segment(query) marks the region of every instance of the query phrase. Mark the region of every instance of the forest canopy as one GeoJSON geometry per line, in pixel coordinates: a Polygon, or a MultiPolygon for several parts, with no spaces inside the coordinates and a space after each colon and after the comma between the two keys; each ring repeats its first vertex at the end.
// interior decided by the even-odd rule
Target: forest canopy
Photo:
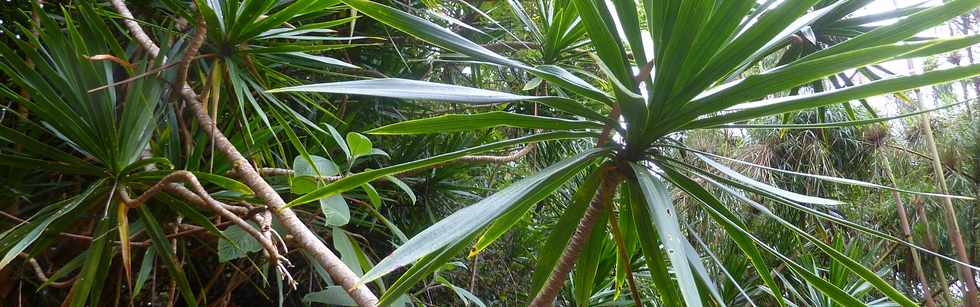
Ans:
{"type": "Polygon", "coordinates": [[[980,0],[916,1],[856,0],[248,0],[32,1],[5,2],[0,22],[0,306],[980,306],[977,289],[980,284],[980,51],[980,0]]]}

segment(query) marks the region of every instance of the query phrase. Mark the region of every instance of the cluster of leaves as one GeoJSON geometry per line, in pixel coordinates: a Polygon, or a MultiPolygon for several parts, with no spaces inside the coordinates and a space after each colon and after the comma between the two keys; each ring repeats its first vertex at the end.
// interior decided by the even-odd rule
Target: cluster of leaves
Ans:
{"type": "MultiPolygon", "coordinates": [[[[951,246],[925,248],[900,238],[892,217],[870,219],[860,205],[887,189],[932,202],[944,197],[921,179],[929,171],[904,159],[898,188],[878,178],[877,149],[861,141],[864,129],[961,104],[883,117],[871,98],[980,75],[980,66],[971,63],[909,75],[892,74],[880,63],[940,55],[977,44],[980,35],[930,39],[915,35],[980,7],[977,0],[956,0],[932,7],[916,5],[881,14],[858,16],[871,0],[706,1],[694,0],[595,1],[577,0],[418,2],[350,0],[242,1],[162,0],[131,7],[163,47],[157,60],[142,60],[140,48],[119,28],[116,11],[93,3],[33,6],[13,28],[0,50],[1,95],[13,102],[0,121],[0,171],[4,172],[0,248],[0,272],[0,305],[10,299],[12,279],[25,280],[50,295],[31,297],[34,304],[104,305],[128,299],[130,304],[291,304],[355,305],[348,295],[306,251],[290,250],[292,277],[278,276],[250,232],[167,191],[131,211],[118,191],[145,191],[174,170],[190,170],[216,200],[242,208],[258,229],[265,206],[250,188],[235,178],[234,165],[209,146],[207,128],[227,136],[338,256],[385,304],[526,304],[536,298],[551,303],[544,290],[554,283],[565,290],[556,299],[578,305],[649,303],[656,306],[752,305],[915,305],[925,294],[891,281],[874,256],[885,252],[881,242],[941,259],[948,270],[971,265],[945,255],[951,246]],[[197,125],[172,88],[195,33],[207,36],[186,77],[217,124],[212,127],[197,125]],[[512,287],[497,285],[479,292],[473,284],[498,283],[519,273],[512,287]],[[478,155],[531,145],[510,158],[478,155]],[[54,269],[10,266],[20,261],[54,269]],[[69,277],[68,289],[51,288],[69,277]],[[572,273],[560,268],[574,262],[572,273]]],[[[965,167],[947,165],[960,180],[949,193],[968,196],[978,180],[965,167]]],[[[275,221],[270,226],[284,248],[292,245],[285,229],[275,221]]],[[[969,231],[978,225],[967,210],[960,210],[969,231]]],[[[891,279],[912,278],[894,270],[891,279]]]]}

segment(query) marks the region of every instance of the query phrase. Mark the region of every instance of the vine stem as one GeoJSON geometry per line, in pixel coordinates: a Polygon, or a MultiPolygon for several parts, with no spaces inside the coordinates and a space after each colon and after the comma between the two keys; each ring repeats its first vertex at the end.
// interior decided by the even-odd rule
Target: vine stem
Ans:
{"type": "MultiPolygon", "coordinates": [[[[233,164],[243,183],[250,187],[265,203],[295,239],[297,244],[310,253],[330,276],[349,293],[353,300],[361,306],[377,306],[378,300],[368,287],[361,285],[357,285],[358,276],[337,257],[296,215],[293,211],[285,207],[285,202],[279,194],[266,182],[249,162],[226,137],[222,132],[215,129],[201,129],[209,135],[215,148],[226,156],[233,164]]],[[[149,37],[137,22],[123,0],[111,0],[112,4],[123,18],[123,22],[137,42],[154,58],[158,56],[160,49],[149,37]]],[[[186,102],[202,127],[213,127],[214,123],[201,103],[196,92],[186,83],[177,85],[181,96],[186,102]]]]}

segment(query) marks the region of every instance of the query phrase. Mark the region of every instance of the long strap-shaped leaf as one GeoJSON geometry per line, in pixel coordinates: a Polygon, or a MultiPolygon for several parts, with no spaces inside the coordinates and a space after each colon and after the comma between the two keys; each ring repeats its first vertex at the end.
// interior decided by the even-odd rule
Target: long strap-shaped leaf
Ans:
{"type": "Polygon", "coordinates": [[[538,97],[519,95],[468,87],[447,84],[396,78],[387,78],[327,83],[313,84],[274,89],[266,91],[270,93],[285,92],[312,92],[338,94],[359,95],[416,100],[428,100],[465,103],[475,105],[481,105],[526,100],[532,100],[538,97]]]}
{"type": "Polygon", "coordinates": [[[462,253],[480,233],[474,233],[468,237],[464,238],[459,241],[430,253],[420,259],[394,282],[382,295],[379,299],[379,306],[386,306],[394,302],[401,296],[410,290],[420,281],[428,277],[451,259],[462,253]]]}
{"type": "MultiPolygon", "coordinates": [[[[626,181],[628,197],[629,201],[623,204],[629,206],[632,223],[627,224],[634,227],[623,231],[633,231],[637,238],[650,274],[653,287],[658,295],[663,298],[681,297],[677,282],[673,281],[668,269],[667,257],[663,254],[662,245],[659,234],[654,225],[650,222],[652,218],[652,214],[639,185],[637,181],[626,181]]],[[[661,302],[668,306],[683,306],[682,300],[661,299],[661,302]]]]}
{"type": "Polygon", "coordinates": [[[595,120],[604,120],[604,117],[575,101],[564,97],[548,96],[526,96],[462,86],[397,78],[387,78],[302,85],[268,90],[267,93],[290,92],[309,92],[338,94],[359,95],[414,100],[426,100],[463,103],[473,105],[483,105],[523,101],[538,101],[563,111],[595,120]]]}
{"type": "Polygon", "coordinates": [[[401,11],[394,8],[367,0],[342,0],[347,4],[364,14],[401,31],[433,44],[486,62],[513,67],[526,70],[546,80],[557,83],[562,86],[582,95],[597,100],[606,102],[610,101],[606,94],[583,82],[577,82],[574,77],[548,67],[533,68],[526,64],[516,60],[510,59],[487,49],[445,28],[426,20],[401,11]]]}
{"type": "Polygon", "coordinates": [[[436,117],[405,121],[373,129],[366,132],[370,134],[387,135],[404,135],[455,132],[498,127],[512,127],[532,129],[566,130],[601,128],[603,124],[591,121],[573,120],[498,111],[473,114],[449,114],[436,117]]]}
{"type": "Polygon", "coordinates": [[[656,226],[668,255],[683,297],[688,306],[703,306],[701,298],[695,285],[695,280],[685,253],[685,245],[680,240],[686,240],[680,229],[677,219],[677,213],[673,206],[670,194],[663,181],[652,176],[649,170],[641,165],[631,163],[630,165],[651,212],[653,213],[651,222],[656,226]]]}
{"type": "MultiPolygon", "coordinates": [[[[831,298],[833,300],[846,306],[864,306],[866,305],[838,287],[828,282],[819,276],[808,270],[791,259],[770,246],[750,233],[746,227],[732,227],[726,228],[738,233],[739,237],[749,238],[757,243],[756,244],[779,258],[791,268],[791,269],[831,298]]],[[[723,222],[727,224],[734,224],[735,222],[727,217],[729,215],[719,212],[713,213],[721,213],[719,222],[723,222]]],[[[717,207],[706,207],[710,213],[717,207]]],[[[710,182],[715,183],[707,177],[701,176],[710,182]]],[[[736,197],[743,196],[739,193],[736,197]]]]}
{"type": "MultiPolygon", "coordinates": [[[[818,276],[801,266],[791,259],[780,253],[775,249],[769,246],[753,235],[744,227],[730,227],[729,230],[739,233],[739,237],[749,238],[768,251],[783,260],[791,269],[834,300],[847,306],[864,306],[865,304],[818,276]]],[[[860,267],[848,268],[854,271],[860,271],[859,275],[863,278],[868,279],[881,279],[876,275],[851,259],[851,264],[855,264],[860,267]]],[[[733,221],[726,214],[722,214],[717,221],[732,225],[733,221]]],[[[897,294],[897,299],[893,297],[895,300],[904,304],[910,301],[897,291],[891,294],[897,294]]],[[[740,193],[736,193],[733,191],[727,190],[740,200],[748,200],[740,193]]],[[[834,256],[848,257],[835,250],[827,253],[837,252],[834,256]]],[[[717,208],[724,208],[722,207],[706,207],[710,213],[717,208]]],[[[701,176],[710,182],[719,184],[707,177],[701,176]]],[[[885,281],[877,282],[872,282],[877,286],[881,285],[885,281]]],[[[760,205],[759,210],[769,210],[760,205]]],[[[726,186],[720,185],[718,187],[727,188],[726,186]]],[[[883,289],[883,292],[888,291],[888,289],[883,289]]],[[[714,214],[720,213],[715,210],[714,214]]],[[[886,283],[884,286],[890,288],[886,283]]]]}
{"type": "Polygon", "coordinates": [[[797,172],[770,167],[749,162],[713,154],[695,149],[684,147],[674,147],[695,153],[700,159],[709,159],[708,156],[716,158],[722,159],[749,166],[787,174],[817,179],[837,183],[879,189],[883,189],[912,194],[935,197],[947,197],[965,200],[974,200],[974,198],[965,196],[941,194],[925,192],[914,191],[876,184],[858,180],[829,176],[805,173],[797,172]]]}
{"type": "Polygon", "coordinates": [[[536,75],[545,80],[555,83],[568,90],[588,98],[608,104],[612,104],[612,98],[605,93],[563,68],[553,65],[542,65],[535,67],[536,75]]]}
{"type": "Polygon", "coordinates": [[[763,129],[825,129],[860,126],[894,120],[950,108],[969,102],[969,100],[962,101],[934,108],[885,117],[877,117],[869,119],[845,121],[807,124],[727,124],[710,127],[705,127],[701,129],[726,128],[763,129]]]}
{"type": "Polygon", "coordinates": [[[197,301],[187,279],[185,272],[171,249],[170,241],[166,239],[166,235],[163,229],[154,216],[149,210],[147,206],[140,206],[139,213],[146,225],[146,229],[150,235],[153,245],[152,245],[157,254],[161,256],[169,272],[179,286],[181,295],[189,306],[197,306],[197,301]]]}
{"type": "Polygon", "coordinates": [[[782,294],[782,289],[775,281],[770,274],[771,270],[757,247],[748,236],[744,235],[748,228],[740,219],[709,192],[692,180],[681,173],[667,167],[663,168],[668,179],[680,188],[705,205],[705,211],[720,225],[736,244],[746,255],[760,277],[771,290],[771,294],[776,298],[780,306],[787,306],[782,294]]]}
{"type": "Polygon", "coordinates": [[[691,102],[686,108],[698,114],[703,114],[717,111],[742,102],[756,99],[843,71],[852,68],[866,66],[914,52],[923,52],[927,50],[931,52],[939,52],[950,51],[945,48],[932,48],[936,46],[953,47],[976,41],[976,37],[964,37],[953,39],[939,39],[903,44],[894,44],[872,47],[823,57],[808,61],[801,61],[760,74],[751,76],[728,84],[722,85],[704,97],[691,102]]]}
{"type": "MultiPolygon", "coordinates": [[[[116,225],[115,214],[107,214],[98,221],[92,234],[94,238],[88,247],[88,254],[78,274],[79,282],[75,283],[68,299],[67,307],[83,307],[90,303],[98,304],[105,284],[108,271],[105,267],[110,267],[114,258],[114,252],[111,247],[111,232],[116,225]]],[[[107,205],[107,213],[111,211],[111,200],[107,205]]],[[[196,301],[190,300],[188,306],[195,306],[196,301]]],[[[114,205],[123,205],[119,203],[114,205]]]]}
{"type": "Polygon", "coordinates": [[[830,206],[834,206],[844,204],[839,201],[806,195],[801,194],[789,191],[757,181],[734,170],[722,164],[703,156],[699,155],[698,157],[710,166],[720,171],[726,175],[744,184],[768,191],[781,197],[802,203],[830,206]]]}
{"type": "Polygon", "coordinates": [[[754,208],[783,225],[816,246],[832,258],[844,265],[847,269],[856,274],[879,290],[893,300],[903,306],[917,306],[917,304],[886,282],[880,276],[863,265],[844,254],[790,222],[783,219],[760,204],[731,189],[726,186],[713,182],[730,194],[742,201],[749,204],[754,208]]]}
{"type": "MultiPolygon", "coordinates": [[[[700,71],[700,67],[686,67],[688,72],[681,71],[685,63],[692,63],[686,58],[690,55],[692,48],[708,47],[695,45],[695,41],[709,17],[714,6],[713,1],[695,0],[684,0],[679,2],[676,12],[670,12],[675,14],[673,27],[669,37],[665,37],[665,46],[662,50],[662,54],[658,55],[656,73],[654,77],[654,91],[651,93],[652,97],[651,108],[655,110],[662,110],[664,103],[671,95],[675,88],[682,88],[686,83],[687,79],[693,74],[689,71],[696,70],[700,71]]],[[[704,31],[711,31],[714,29],[704,29],[704,31]]]]}
{"type": "Polygon", "coordinates": [[[40,237],[43,233],[53,222],[77,208],[82,204],[91,201],[90,197],[98,191],[106,189],[104,180],[100,180],[92,185],[81,194],[71,198],[52,204],[43,211],[38,213],[27,222],[13,227],[0,233],[0,250],[5,250],[5,252],[0,260],[0,269],[4,268],[22,252],[23,252],[40,237]],[[46,214],[45,211],[54,211],[46,214]],[[35,221],[35,217],[39,219],[35,221]]]}
{"type": "Polygon", "coordinates": [[[527,136],[483,145],[435,156],[428,158],[363,172],[348,176],[317,189],[290,202],[287,207],[303,204],[356,188],[364,184],[386,176],[440,164],[471,154],[483,152],[524,143],[549,140],[586,138],[597,134],[589,132],[552,132],[527,136]]]}
{"type": "Polygon", "coordinates": [[[842,102],[907,90],[939,83],[948,82],[980,75],[980,64],[933,71],[917,75],[884,79],[865,84],[834,91],[830,91],[808,95],[793,96],[737,105],[740,110],[720,115],[708,117],[691,122],[682,128],[691,129],[713,126],[805,109],[814,108],[842,102]]]}
{"type": "MultiPolygon", "coordinates": [[[[752,300],[750,296],[729,271],[721,260],[712,252],[710,248],[701,238],[697,233],[691,233],[691,235],[699,244],[699,245],[718,267],[719,269],[733,285],[742,297],[753,307],[758,307],[758,305],[752,300]]],[[[777,297],[781,303],[783,298],[777,296],[777,297]]],[[[774,293],[771,289],[767,293],[774,293]]],[[[689,229],[693,226],[689,225],[689,229]]]]}
{"type": "Polygon", "coordinates": [[[744,184],[740,182],[722,177],[673,159],[661,156],[657,158],[659,160],[668,161],[673,164],[682,167],[711,182],[719,182],[725,185],[732,186],[761,195],[769,199],[818,218],[827,220],[858,231],[865,234],[908,247],[916,249],[924,253],[938,257],[957,264],[966,266],[975,271],[980,271],[980,267],[960,261],[959,260],[897,238],[891,235],[864,225],[859,224],[825,212],[820,211],[784,198],[768,191],[744,184]]]}
{"type": "Polygon", "coordinates": [[[399,30],[410,34],[430,43],[482,60],[497,64],[525,68],[531,68],[524,64],[507,58],[495,53],[456,34],[445,28],[434,24],[418,17],[369,0],[342,0],[348,5],[364,14],[380,21],[399,30]]]}
{"type": "MultiPolygon", "coordinates": [[[[827,10],[819,10],[803,16],[809,8],[819,1],[816,0],[798,0],[794,1],[785,1],[774,9],[768,11],[747,29],[743,29],[731,42],[723,46],[696,77],[691,79],[690,84],[685,85],[685,89],[673,97],[679,101],[685,101],[693,97],[720,78],[726,75],[736,68],[745,64],[750,60],[758,57],[766,50],[803,27],[808,25],[827,12],[827,10]]],[[[675,59],[658,59],[658,61],[666,61],[675,59]]]]}
{"type": "Polygon", "coordinates": [[[606,149],[592,149],[573,156],[509,186],[493,194],[474,204],[460,210],[427,228],[412,238],[378,263],[375,267],[363,275],[359,283],[367,282],[378,278],[400,267],[413,262],[426,255],[448,246],[453,245],[477,232],[511,209],[519,210],[523,207],[532,205],[549,195],[587,165],[593,163],[597,157],[605,153],[606,149]]]}
{"type": "Polygon", "coordinates": [[[966,13],[980,5],[980,1],[974,0],[956,0],[921,11],[892,24],[879,27],[873,30],[854,38],[807,56],[803,60],[815,59],[848,51],[866,48],[878,45],[894,43],[912,36],[949,20],[955,17],[966,13]]]}

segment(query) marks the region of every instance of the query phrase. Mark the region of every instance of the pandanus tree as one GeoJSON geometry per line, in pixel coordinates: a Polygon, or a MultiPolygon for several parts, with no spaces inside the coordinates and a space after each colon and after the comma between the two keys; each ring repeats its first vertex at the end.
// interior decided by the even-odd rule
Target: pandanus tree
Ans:
{"type": "MultiPolygon", "coordinates": [[[[533,66],[503,56],[431,22],[380,3],[364,0],[344,0],[350,7],[385,24],[437,46],[486,63],[518,69],[566,91],[569,96],[526,96],[438,83],[388,78],[306,85],[276,89],[272,92],[309,92],[371,96],[480,105],[505,103],[538,102],[562,112],[550,117],[498,112],[455,114],[396,123],[367,131],[379,135],[411,135],[507,126],[543,130],[541,132],[344,177],[291,201],[287,206],[298,206],[343,192],[381,177],[437,165],[465,155],[526,143],[565,139],[591,140],[594,145],[521,180],[441,220],[408,240],[361,277],[360,283],[370,282],[414,262],[380,298],[382,304],[389,303],[465,249],[477,254],[518,222],[534,205],[578,175],[587,176],[539,255],[532,283],[532,306],[552,305],[573,268],[593,273],[597,264],[586,257],[596,247],[591,239],[605,235],[607,222],[619,255],[643,260],[650,277],[656,300],[666,305],[702,306],[722,303],[690,240],[693,236],[671,202],[673,188],[687,194],[741,250],[778,306],[787,304],[784,287],[774,279],[766,257],[773,257],[822,296],[842,305],[857,306],[866,304],[812,267],[771,247],[732,211],[738,205],[753,208],[833,260],[837,266],[853,274],[889,300],[908,307],[917,303],[847,254],[773,213],[772,207],[788,208],[878,238],[932,253],[913,244],[827,212],[838,200],[798,194],[753,179],[730,168],[732,163],[761,168],[765,167],[689,148],[676,139],[690,130],[732,128],[745,121],[857,100],[980,75],[980,66],[973,65],[889,78],[812,94],[801,94],[791,89],[815,80],[890,60],[921,57],[957,49],[976,40],[977,36],[925,40],[911,39],[914,35],[980,6],[980,0],[958,0],[920,10],[888,25],[881,26],[761,72],[745,70],[792,42],[800,31],[821,18],[866,5],[867,1],[790,0],[758,8],[754,1],[568,1],[589,36],[592,59],[607,81],[597,87],[558,66],[533,66]]],[[[770,169],[792,175],[871,188],[896,189],[850,179],[770,169]]],[[[937,255],[971,269],[977,268],[963,261],[937,255]]],[[[898,190],[933,197],[949,196],[898,190]]],[[[640,293],[630,294],[641,305],[640,293]]],[[[968,303],[976,294],[966,293],[968,303]]]]}
{"type": "MultiPolygon", "coordinates": [[[[278,230],[291,233],[326,280],[346,286],[349,298],[362,305],[373,305],[377,300],[367,287],[352,287],[358,276],[342,261],[354,258],[346,251],[339,258],[291,209],[281,208],[286,202],[263,175],[327,178],[328,164],[299,148],[294,170],[259,169],[260,161],[281,161],[284,150],[270,145],[280,130],[294,146],[301,144],[287,127],[299,122],[301,127],[333,135],[341,147],[360,156],[379,154],[362,135],[352,133],[345,141],[334,128],[309,122],[329,112],[321,108],[300,115],[294,106],[263,93],[266,87],[296,84],[296,80],[267,66],[318,70],[324,66],[351,68],[355,66],[313,53],[352,45],[323,43],[358,39],[334,36],[328,27],[352,20],[304,21],[299,28],[288,23],[330,14],[338,1],[294,1],[286,4],[264,1],[198,1],[192,6],[164,0],[179,28],[190,35],[159,34],[160,44],[146,32],[123,1],[112,1],[109,8],[86,2],[54,14],[33,2],[34,24],[19,24],[18,34],[0,30],[12,44],[0,46],[0,69],[10,81],[0,85],[0,93],[26,111],[17,120],[20,129],[0,125],[0,139],[4,145],[2,164],[21,179],[3,182],[30,191],[48,175],[58,179],[42,185],[34,201],[50,201],[50,205],[23,208],[34,215],[21,220],[21,208],[4,205],[5,229],[0,235],[0,270],[8,267],[17,258],[27,258],[46,286],[71,287],[65,306],[101,305],[112,266],[121,266],[132,298],[138,296],[157,260],[166,267],[171,278],[170,303],[181,298],[186,306],[197,306],[199,301],[188,279],[188,267],[177,255],[182,220],[190,221],[221,240],[218,253],[222,262],[246,256],[247,252],[262,252],[266,261],[251,264],[267,286],[275,275],[280,290],[295,285],[290,273],[285,242],[278,230]],[[88,243],[86,251],[77,255],[49,279],[34,258],[66,237],[88,243]],[[104,16],[118,16],[134,40],[119,40],[104,16]],[[134,247],[147,247],[138,275],[133,268],[134,247]],[[90,235],[75,235],[76,223],[91,223],[90,235]],[[169,234],[162,220],[174,220],[174,233],[169,234]],[[78,270],[76,278],[56,282],[58,278],[78,270]],[[223,103],[222,94],[235,97],[237,104],[223,103]],[[77,180],[67,184],[61,179],[67,175],[77,180]],[[231,229],[219,231],[220,219],[231,229]],[[257,134],[250,126],[265,126],[257,134]],[[140,236],[150,237],[145,241],[130,241],[140,236]],[[234,130],[237,124],[245,128],[241,134],[234,130]],[[199,72],[207,78],[194,78],[199,72]]],[[[334,242],[354,250],[344,231],[334,231],[334,242]]],[[[358,157],[347,155],[349,165],[358,157]]]]}
{"type": "MultiPolygon", "coordinates": [[[[138,295],[157,261],[167,268],[172,282],[168,299],[193,306],[200,302],[190,272],[202,266],[183,258],[182,235],[205,232],[219,238],[218,258],[242,257],[249,251],[264,255],[248,272],[278,274],[280,290],[291,282],[286,240],[310,260],[310,270],[332,285],[319,294],[344,304],[378,305],[368,283],[383,291],[380,304],[401,305],[408,291],[466,250],[478,254],[518,224],[535,205],[561,191],[576,191],[545,241],[531,279],[532,306],[552,304],[570,276],[578,305],[618,295],[594,289],[630,284],[630,298],[639,306],[651,300],[667,305],[711,305],[768,300],[773,305],[797,303],[856,305],[889,301],[912,306],[915,302],[888,284],[840,241],[829,243],[796,223],[803,216],[940,257],[964,269],[969,281],[975,266],[919,247],[828,211],[840,201],[794,192],[750,177],[747,170],[775,171],[783,175],[931,197],[963,197],[916,192],[849,179],[777,169],[729,157],[682,141],[702,133],[759,126],[747,122],[975,76],[980,67],[972,65],[852,84],[807,95],[793,89],[886,61],[930,56],[974,44],[979,36],[938,39],[915,38],[916,34],[976,8],[980,0],[957,0],[933,7],[902,10],[893,24],[864,28],[872,18],[844,18],[871,2],[864,0],[706,1],[542,0],[530,11],[521,1],[507,1],[512,12],[531,34],[531,42],[475,43],[438,25],[391,7],[367,0],[229,1],[164,1],[150,12],[167,12],[162,18],[137,10],[141,24],[122,0],[113,0],[110,7],[83,2],[55,13],[34,6],[35,26],[22,25],[0,48],[1,94],[23,109],[12,126],[0,126],[0,163],[12,176],[1,183],[20,200],[29,198],[19,191],[37,191],[26,208],[6,204],[0,241],[0,269],[9,269],[18,257],[31,265],[46,287],[71,287],[65,305],[80,306],[105,303],[111,268],[119,265],[118,292],[125,279],[132,298],[138,295]],[[558,161],[443,219],[409,239],[374,210],[400,247],[375,265],[339,226],[353,220],[346,202],[360,188],[369,202],[378,202],[377,179],[404,189],[397,177],[453,163],[515,162],[534,144],[557,144],[572,141],[558,161]],[[524,88],[547,84],[535,97],[433,82],[386,78],[295,86],[304,74],[362,73],[351,64],[319,55],[322,51],[348,48],[367,38],[342,36],[326,28],[354,23],[359,18],[329,19],[332,13],[348,11],[341,2],[376,20],[481,65],[495,65],[530,81],[524,88]],[[345,139],[331,123],[343,122],[316,100],[332,93],[476,105],[540,103],[544,112],[462,112],[396,123],[366,131],[383,138],[514,126],[534,133],[383,167],[364,167],[370,156],[383,156],[365,136],[351,132],[345,139]],[[714,280],[702,262],[714,257],[701,238],[713,228],[728,236],[740,261],[724,260],[731,273],[756,271],[749,279],[714,280]],[[46,277],[36,258],[64,238],[85,243],[86,251],[72,255],[65,266],[46,277]],[[312,202],[319,203],[339,258],[296,212],[312,202]],[[512,46],[537,44],[541,57],[522,61],[492,52],[512,46]],[[829,272],[811,257],[785,253],[797,244],[821,252],[832,263],[829,272]],[[792,52],[813,31],[834,39],[806,52],[792,52]],[[414,262],[394,283],[386,286],[379,278],[414,262]],[[522,150],[506,156],[480,155],[525,144],[522,150]],[[601,78],[583,78],[582,63],[601,71],[601,78]],[[136,247],[148,247],[138,271],[133,266],[136,247]],[[693,212],[710,218],[713,224],[690,225],[693,212]],[[749,223],[744,211],[753,212],[768,223],[749,223]],[[772,226],[793,239],[772,239],[772,226]],[[133,41],[120,40],[114,29],[125,29],[133,41]],[[649,288],[636,282],[640,274],[649,278],[649,288]],[[117,15],[124,28],[105,21],[117,15]],[[291,165],[292,169],[261,167],[291,165]]],[[[848,126],[892,119],[851,120],[837,123],[769,125],[769,129],[848,126]]],[[[972,289],[963,300],[976,305],[972,289]]],[[[435,151],[453,147],[420,145],[435,151]]]]}

